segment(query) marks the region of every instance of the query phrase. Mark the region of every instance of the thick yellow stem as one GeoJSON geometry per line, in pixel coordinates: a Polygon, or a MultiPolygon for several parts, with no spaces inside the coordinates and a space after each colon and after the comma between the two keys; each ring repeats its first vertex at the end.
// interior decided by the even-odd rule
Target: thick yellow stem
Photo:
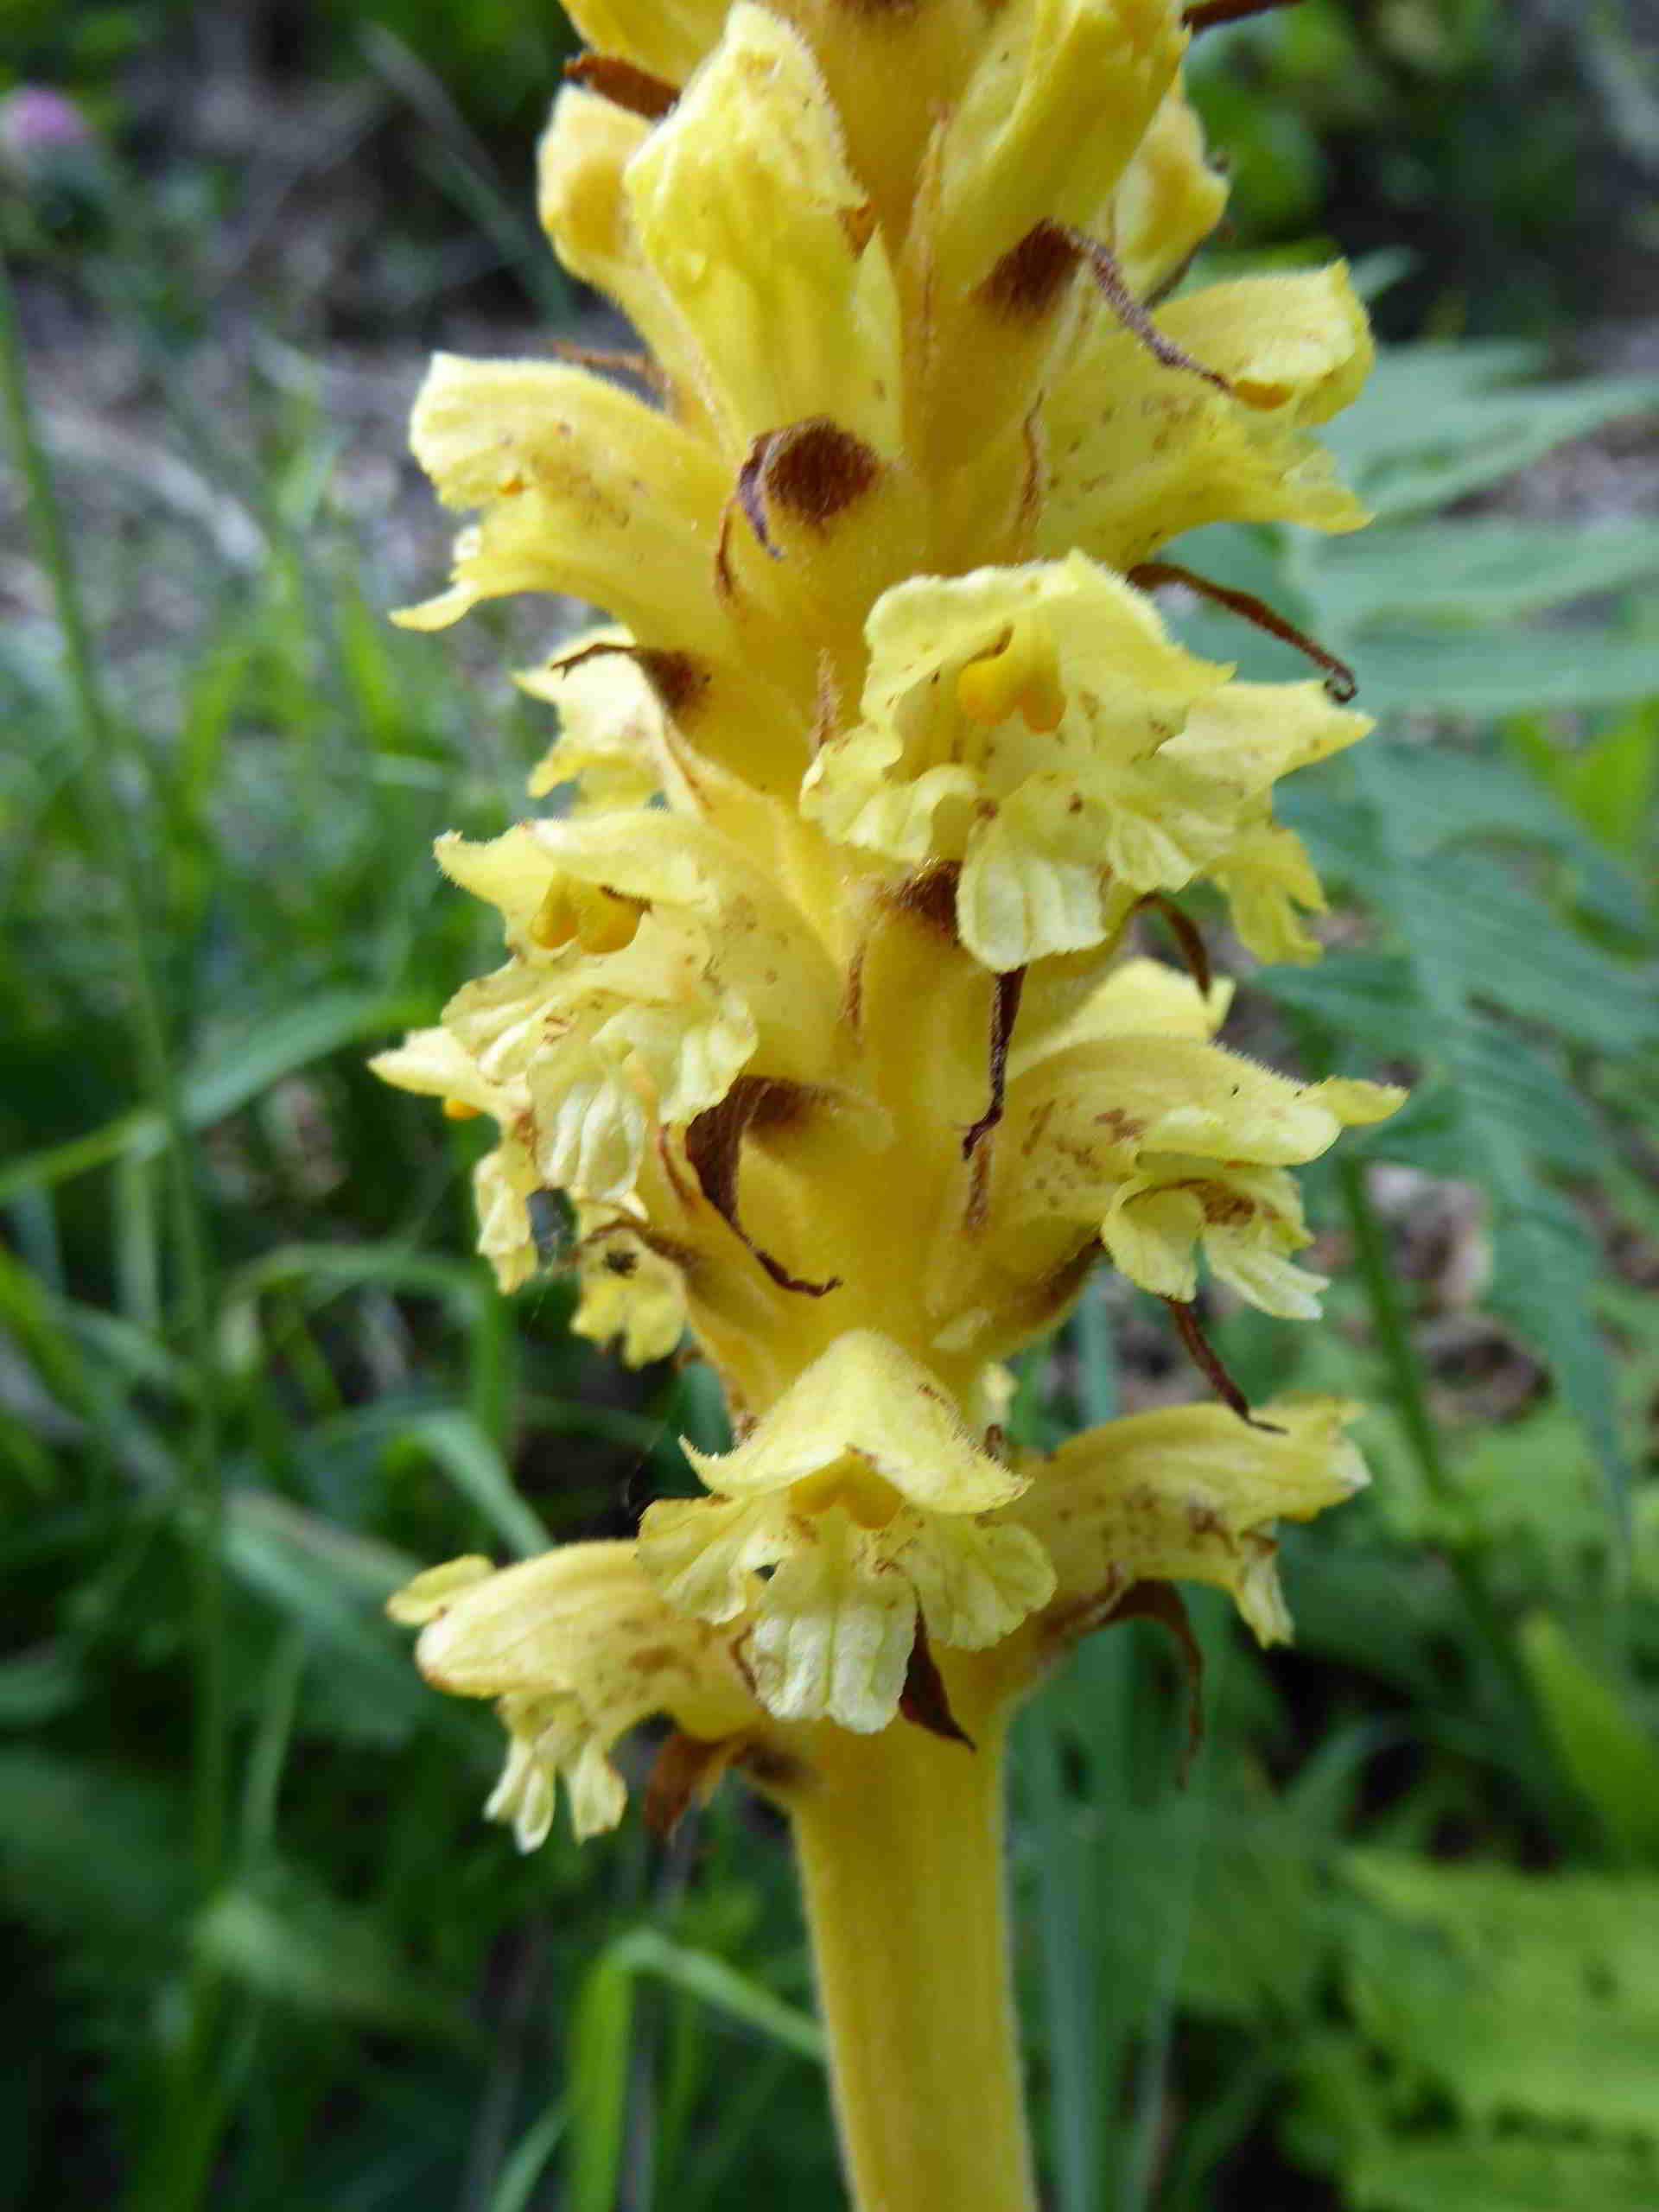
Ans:
{"type": "Polygon", "coordinates": [[[1033,2212],[1036,2203],[1025,2122],[1003,1896],[1002,1724],[995,1714],[982,1718],[973,1751],[901,1721],[868,1738],[827,1727],[817,1732],[812,1781],[788,1793],[831,2054],[835,2102],[850,2187],[858,2212],[1033,2212]]]}

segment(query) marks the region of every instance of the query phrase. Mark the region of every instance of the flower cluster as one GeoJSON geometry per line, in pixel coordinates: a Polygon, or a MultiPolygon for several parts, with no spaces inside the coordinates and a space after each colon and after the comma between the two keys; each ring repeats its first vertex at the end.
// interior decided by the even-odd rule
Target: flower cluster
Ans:
{"type": "Polygon", "coordinates": [[[600,359],[435,363],[415,410],[414,449],[466,525],[448,590],[400,619],[435,629],[491,596],[531,591],[590,601],[610,618],[520,680],[562,716],[531,790],[563,803],[487,843],[442,840],[442,866],[501,915],[505,959],[378,1067],[500,1132],[476,1172],[482,1248],[509,1291],[538,1266],[531,1200],[550,1187],[574,1209],[583,1332],[645,1361],[690,1335],[721,1377],[739,1441],[726,1455],[690,1455],[707,1496],[652,1506],[635,1545],[578,1546],[493,1576],[477,1560],[435,1570],[398,1601],[435,1681],[500,1700],[512,1755],[493,1807],[539,1841],[562,1770],[584,1832],[619,1815],[609,1745],[647,1711],[670,1713],[702,1773],[740,1755],[800,1756],[815,1726],[874,1732],[906,1718],[950,1729],[949,1686],[985,1654],[1009,1681],[1147,1579],[1217,1581],[1264,1639],[1286,1634],[1272,1529],[1342,1497],[1363,1478],[1335,1401],[1190,1408],[1110,1423],[1044,1461],[1011,1456],[1001,1436],[1007,1357],[1061,1319],[1099,1256],[1190,1316],[1200,1267],[1271,1314],[1319,1312],[1293,1169],[1397,1102],[1378,1085],[1288,1081],[1217,1045],[1225,988],[1132,952],[1133,918],[1150,905],[1193,947],[1177,895],[1207,882],[1262,957],[1313,958],[1318,880],[1271,803],[1278,779],[1362,736],[1342,676],[1249,683],[1176,643],[1153,599],[1167,541],[1202,522],[1277,519],[1344,531],[1364,519],[1309,432],[1355,393],[1370,358],[1363,318],[1340,267],[1173,292],[1223,203],[1180,81],[1188,30],[1176,0],[573,0],[590,41],[542,146],[541,212],[562,260],[619,303],[649,351],[600,359]]]}

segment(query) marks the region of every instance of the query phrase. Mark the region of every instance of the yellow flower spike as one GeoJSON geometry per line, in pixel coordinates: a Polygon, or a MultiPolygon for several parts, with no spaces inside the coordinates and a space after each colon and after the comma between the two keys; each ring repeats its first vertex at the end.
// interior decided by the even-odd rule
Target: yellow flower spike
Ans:
{"type": "Polygon", "coordinates": [[[1272,1313],[1313,1312],[1319,1282],[1291,1264],[1307,1236],[1292,1170],[1398,1099],[1375,1084],[1287,1083],[1214,1045],[1230,989],[1117,951],[1135,909],[1153,902],[1198,973],[1205,958],[1168,895],[1209,880],[1258,952],[1307,958],[1322,895],[1305,852],[1272,813],[1274,784],[1363,733],[1317,684],[1243,685],[1169,636],[1148,591],[1184,584],[1292,639],[1342,688],[1348,671],[1259,605],[1154,556],[1197,523],[1284,518],[1336,531],[1363,518],[1310,433],[1355,391],[1370,359],[1363,316],[1340,269],[1171,293],[1223,200],[1179,79],[1191,7],[1168,0],[574,0],[597,53],[578,64],[541,147],[540,206],[560,257],[620,303],[649,353],[435,366],[415,411],[415,445],[449,504],[472,511],[450,590],[404,619],[434,628],[491,595],[532,589],[593,601],[607,623],[521,681],[563,716],[531,788],[572,811],[440,851],[452,877],[501,912],[507,954],[381,1069],[502,1132],[475,1172],[483,1245],[508,1288],[534,1268],[533,1198],[556,1185],[575,1206],[579,1332],[643,1362],[689,1338],[717,1372],[740,1440],[726,1455],[690,1455],[708,1494],[653,1504],[635,1545],[581,1546],[498,1574],[474,1559],[422,1579],[397,1602],[440,1685],[498,1700],[510,1752],[489,1809],[533,1846],[565,1780],[579,1834],[612,1824],[622,1804],[610,1746],[651,1710],[682,1729],[658,1802],[739,1756],[789,1814],[800,1853],[852,2193],[868,2212],[1031,2212],[1001,1906],[999,1744],[1030,1667],[1149,1577],[1225,1586],[1264,1639],[1284,1633],[1273,1524],[1334,1502],[1361,1479],[1333,1401],[1268,1407],[1276,1432],[1216,1407],[1134,1419],[1011,1468],[998,1440],[1007,1357],[1063,1318],[1101,1253],[1162,1295],[1189,1299],[1203,1268],[1272,1313]]]}
{"type": "Polygon", "coordinates": [[[1341,264],[1308,275],[1259,276],[1198,290],[1157,312],[1159,331],[1232,383],[1232,393],[1160,365],[1139,339],[1102,315],[1090,327],[1042,406],[1048,466],[1037,550],[1057,552],[1078,546],[1109,566],[1129,570],[1183,531],[1218,520],[1292,522],[1327,531],[1353,531],[1367,520],[1365,511],[1337,478],[1330,455],[1305,433],[1346,404],[1362,385],[1373,355],[1364,315],[1341,264]]]}
{"type": "Polygon", "coordinates": [[[530,361],[474,362],[438,355],[417,398],[410,428],[413,450],[448,505],[484,510],[480,521],[458,538],[451,589],[395,617],[408,628],[435,629],[456,620],[483,600],[526,591],[563,594],[601,604],[660,645],[707,646],[722,627],[713,595],[712,553],[728,480],[709,448],[632,395],[578,367],[530,361]]]}
{"type": "Polygon", "coordinates": [[[487,1811],[512,1823],[521,1849],[537,1848],[550,1827],[557,1776],[569,1789],[573,1825],[579,1838],[616,1826],[626,1792],[607,1755],[619,1738],[653,1713],[665,1713],[689,1735],[711,1743],[742,1734],[762,1719],[722,1639],[664,1605],[625,1542],[575,1544],[495,1573],[478,1559],[461,1560],[422,1575],[388,1603],[393,1618],[423,1625],[417,1659],[428,1680],[457,1695],[496,1698],[511,1740],[508,1764],[487,1811]]]}
{"type": "Polygon", "coordinates": [[[897,294],[885,244],[868,212],[868,195],[848,167],[837,118],[810,49],[791,27],[757,5],[733,8],[720,47],[631,164],[625,181],[645,257],[696,337],[707,367],[706,397],[724,429],[729,457],[738,461],[758,436],[823,416],[885,459],[900,448],[901,346],[897,294]]]}
{"type": "Polygon", "coordinates": [[[1275,1399],[1262,1410],[1273,1429],[1246,1426],[1224,1408],[1203,1405],[1138,1414],[1083,1433],[1033,1466],[1031,1488],[999,1516],[1027,1529],[1039,1540],[1055,1565],[1058,1586],[1046,1618],[1064,1629],[1083,1607],[1096,1620],[1135,1584],[1146,1580],[1202,1581],[1227,1590],[1263,1644],[1288,1641],[1292,1629],[1276,1573],[1274,1526],[1281,1519],[1302,1521],[1350,1497],[1370,1479],[1363,1461],[1343,1432],[1362,1408],[1339,1398],[1275,1399]]]}
{"type": "Polygon", "coordinates": [[[897,1344],[869,1330],[843,1335],[808,1369],[729,1454],[686,1453],[715,1497],[652,1505],[642,1523],[638,1554],[670,1602],[712,1622],[750,1618],[744,1656],[761,1701],[780,1719],[829,1719],[865,1733],[890,1723],[905,1686],[918,1615],[936,1644],[967,1649],[993,1644],[1048,1599],[1053,1577],[1039,1546],[1020,1530],[988,1528],[982,1516],[1019,1495],[1023,1481],[985,1452],[933,1373],[897,1344]]]}

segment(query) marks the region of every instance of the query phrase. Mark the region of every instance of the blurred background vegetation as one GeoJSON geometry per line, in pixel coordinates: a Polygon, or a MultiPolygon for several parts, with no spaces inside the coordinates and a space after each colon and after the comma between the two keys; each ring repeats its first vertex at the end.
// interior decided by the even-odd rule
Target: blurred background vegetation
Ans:
{"type": "MultiPolygon", "coordinates": [[[[435,643],[384,622],[442,572],[448,533],[401,448],[426,349],[532,351],[597,311],[553,269],[532,228],[529,160],[569,35],[553,9],[318,0],[0,3],[0,222],[15,281],[38,443],[7,447],[0,659],[4,1166],[0,1167],[0,1911],[10,1995],[0,2079],[0,2207],[587,2212],[839,2200],[786,1857],[769,1815],[734,1792],[664,1851],[634,1827],[579,1854],[563,1830],[528,1863],[478,1816],[500,1748],[489,1717],[425,1692],[379,1603],[418,1564],[626,1529],[651,1495],[688,1484],[674,1439],[718,1434],[707,1377],[672,1363],[630,1378],[570,1338],[561,1268],[506,1305],[470,1255],[469,1135],[374,1083],[362,1061],[491,957],[476,909],[443,892],[425,855],[436,831],[499,828],[547,730],[505,673],[543,652],[569,610],[490,612],[435,643]]],[[[1287,1065],[1412,1077],[1413,1106],[1308,1181],[1338,1287],[1325,1329],[1272,1325],[1215,1300],[1211,1332],[1248,1388],[1335,1387],[1368,1398],[1374,1491],[1287,1551],[1298,1647],[1264,1663],[1202,1602],[1206,1745],[1179,1788],[1181,1685],[1150,1630],[1106,1634],[1021,1725],[1014,1833],[1039,2142],[1055,2212],[1353,2207],[1356,2212],[1650,2212],[1659,2199],[1659,1386],[1655,827],[1659,725],[1659,14],[1649,0],[1309,0],[1203,42],[1195,84],[1237,189],[1226,262],[1355,254],[1395,349],[1335,441],[1382,519],[1357,540],[1294,545],[1271,531],[1206,533],[1196,564],[1270,597],[1354,660],[1384,735],[1314,776],[1296,814],[1338,895],[1322,967],[1249,975],[1230,1039],[1287,1065]]],[[[1027,1436],[1194,1392],[1154,1312],[1103,1280],[1020,1395],[1027,1436]]],[[[1192,615],[1195,642],[1272,674],[1279,649],[1192,615]]]]}

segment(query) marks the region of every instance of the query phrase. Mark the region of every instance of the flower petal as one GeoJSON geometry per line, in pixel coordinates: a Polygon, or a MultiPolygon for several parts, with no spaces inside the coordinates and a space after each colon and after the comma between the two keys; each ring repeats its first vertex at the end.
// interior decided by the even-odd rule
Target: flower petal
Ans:
{"type": "Polygon", "coordinates": [[[1039,1541],[1024,1528],[989,1525],[980,1518],[906,1511],[887,1531],[887,1553],[914,1586],[930,1635],[938,1643],[960,1649],[982,1649],[1001,1640],[1052,1598],[1056,1586],[1054,1568],[1039,1541]]]}
{"type": "Polygon", "coordinates": [[[911,1583],[885,1559],[879,1539],[836,1507],[799,1526],[787,1557],[772,1576],[746,1650],[757,1697],[776,1718],[790,1720],[830,1719],[855,1732],[872,1732],[887,1726],[896,1713],[912,1646],[918,1599],[911,1583]]]}
{"type": "Polygon", "coordinates": [[[483,600],[525,590],[564,594],[605,606],[661,645],[707,645],[720,626],[708,556],[728,487],[715,455],[677,424],[617,386],[575,366],[532,361],[473,362],[442,354],[435,359],[413,411],[411,445],[448,505],[483,508],[482,520],[457,540],[454,584],[448,593],[397,617],[406,627],[441,628],[483,600]]]}
{"type": "Polygon", "coordinates": [[[1159,1579],[1209,1581],[1231,1592],[1249,1624],[1263,1643],[1286,1640],[1291,1631],[1274,1571],[1274,1524],[1281,1518],[1304,1520],[1351,1496],[1368,1480],[1364,1464],[1342,1432],[1360,1409],[1343,1399],[1311,1397],[1273,1401],[1262,1412],[1282,1433],[1246,1426],[1223,1407],[1194,1406],[1130,1416],[1076,1436],[1036,1471],[1032,1488],[1003,1517],[1034,1533],[1053,1560],[1058,1574],[1057,1607],[1086,1599],[1109,1600],[1141,1580],[1159,1579]]]}
{"type": "Polygon", "coordinates": [[[575,1544],[493,1573],[474,1558],[427,1572],[391,1602],[395,1618],[426,1621],[416,1651],[427,1678],[457,1694],[496,1697],[512,1741],[508,1763],[488,1808],[492,1816],[512,1821],[522,1848],[533,1848],[548,1833],[557,1773],[567,1777],[578,1836],[616,1825],[625,1791],[606,1754],[617,1738],[652,1712],[665,1711],[687,1734],[710,1740],[738,1733],[760,1717],[728,1649],[707,1627],[668,1607],[625,1543],[575,1544]]]}
{"type": "Polygon", "coordinates": [[[1357,392],[1373,358],[1363,315],[1342,266],[1306,275],[1259,276],[1201,289],[1157,311],[1162,334],[1233,384],[1231,395],[1189,373],[1162,367],[1141,340],[1102,315],[1051,393],[1042,413],[1052,465],[1038,543],[1042,550],[1078,548],[1125,571],[1148,559],[1173,537],[1210,522],[1284,520],[1337,532],[1359,527],[1366,513],[1337,478],[1329,455],[1306,435],[1306,426],[1323,422],[1357,392]]]}
{"type": "Polygon", "coordinates": [[[940,1512],[974,1514],[1015,1496],[1020,1480],[983,1449],[935,1376],[898,1343],[872,1330],[856,1330],[837,1338],[762,1417],[747,1439],[726,1455],[703,1454],[684,1442],[687,1459],[709,1488],[728,1497],[760,1497],[835,1467],[851,1456],[912,1503],[940,1512]]]}

